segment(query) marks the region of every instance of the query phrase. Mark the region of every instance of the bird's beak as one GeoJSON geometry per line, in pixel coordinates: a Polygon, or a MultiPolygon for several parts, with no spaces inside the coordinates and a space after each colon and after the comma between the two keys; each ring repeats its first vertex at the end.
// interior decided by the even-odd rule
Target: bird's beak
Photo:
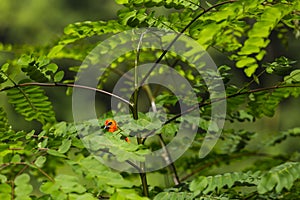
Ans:
{"type": "Polygon", "coordinates": [[[106,130],[109,129],[110,126],[103,125],[105,126],[102,127],[106,130]]]}

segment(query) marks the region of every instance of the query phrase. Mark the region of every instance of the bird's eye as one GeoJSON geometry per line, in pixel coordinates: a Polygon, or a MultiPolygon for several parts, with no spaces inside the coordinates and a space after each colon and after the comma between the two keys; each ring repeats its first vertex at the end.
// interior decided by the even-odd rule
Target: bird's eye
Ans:
{"type": "Polygon", "coordinates": [[[111,121],[106,125],[110,125],[108,126],[112,125],[112,122],[111,121]]]}

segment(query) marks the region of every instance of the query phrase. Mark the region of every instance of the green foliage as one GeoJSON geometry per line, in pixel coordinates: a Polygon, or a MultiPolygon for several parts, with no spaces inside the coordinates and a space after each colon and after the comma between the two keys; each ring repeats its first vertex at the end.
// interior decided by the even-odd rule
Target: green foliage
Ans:
{"type": "Polygon", "coordinates": [[[280,76],[288,75],[293,69],[293,64],[297,63],[295,62],[297,61],[292,61],[288,59],[285,57],[275,58],[275,62],[269,63],[263,66],[266,67],[266,72],[272,74],[272,73],[276,74],[280,76]]]}
{"type": "Polygon", "coordinates": [[[262,194],[272,190],[275,188],[275,192],[279,193],[285,188],[289,190],[290,190],[293,185],[295,180],[299,179],[300,169],[300,163],[296,162],[288,162],[281,165],[277,166],[273,168],[268,172],[262,176],[261,180],[258,185],[258,193],[262,194]]]}
{"type": "Polygon", "coordinates": [[[17,176],[14,182],[16,186],[15,189],[16,195],[16,199],[25,199],[23,200],[31,199],[29,195],[32,191],[33,189],[32,185],[28,184],[30,180],[30,176],[28,174],[24,173],[19,176],[17,176]]]}
{"type": "Polygon", "coordinates": [[[258,92],[254,94],[253,94],[249,97],[250,101],[248,105],[251,113],[254,116],[261,117],[265,115],[266,116],[271,117],[273,116],[278,105],[283,99],[288,97],[288,94],[285,93],[280,90],[273,90],[275,91],[262,92],[258,92]]]}
{"type": "Polygon", "coordinates": [[[295,128],[285,131],[280,132],[278,135],[278,136],[275,137],[271,140],[269,145],[271,146],[282,142],[288,138],[292,137],[296,137],[300,135],[300,129],[299,127],[295,127],[295,128]]]}
{"type": "Polygon", "coordinates": [[[23,115],[26,120],[30,121],[34,120],[38,120],[40,122],[44,125],[48,123],[54,123],[55,121],[55,115],[52,106],[51,102],[50,102],[42,89],[38,86],[29,86],[27,87],[19,87],[11,89],[7,91],[7,95],[9,98],[9,102],[13,105],[14,105],[16,111],[22,115],[23,115]]]}
{"type": "Polygon", "coordinates": [[[184,200],[192,200],[193,198],[193,197],[192,193],[186,192],[162,192],[160,193],[154,197],[154,200],[167,200],[171,199],[184,200]]]}
{"type": "MultiPolygon", "coordinates": [[[[265,58],[270,53],[268,47],[273,44],[271,34],[276,33],[281,40],[284,33],[299,35],[299,1],[284,1],[244,0],[223,2],[213,5],[195,0],[116,0],[122,7],[117,13],[117,19],[110,20],[76,22],[65,27],[63,35],[54,43],[45,47],[33,47],[25,45],[23,50],[17,50],[11,45],[0,45],[0,51],[15,52],[14,57],[0,67],[0,91],[8,100],[4,99],[5,105],[0,107],[0,199],[142,199],[294,199],[299,198],[300,163],[299,147],[273,152],[274,147],[285,144],[289,139],[300,137],[300,130],[297,126],[286,130],[276,130],[274,135],[268,135],[267,142],[259,142],[263,137],[260,131],[253,131],[247,124],[254,127],[256,122],[275,115],[286,100],[300,97],[300,71],[297,67],[297,62],[282,55],[266,63],[265,58]],[[75,87],[107,94],[121,76],[131,70],[135,72],[135,66],[150,63],[158,63],[170,66],[192,86],[196,99],[181,95],[175,96],[171,89],[157,84],[144,85],[140,88],[136,88],[134,76],[126,75],[126,80],[119,90],[124,92],[137,91],[124,97],[130,101],[125,108],[118,104],[118,110],[100,111],[98,118],[74,123],[61,119],[58,123],[53,101],[61,101],[42,90],[44,86],[51,87],[54,91],[59,87],[68,87],[67,94],[75,87]],[[133,40],[140,41],[140,48],[121,55],[100,69],[102,76],[96,78],[99,82],[96,88],[89,88],[79,85],[73,85],[78,78],[74,73],[80,70],[78,66],[95,46],[113,35],[131,29],[136,35],[133,40]],[[180,55],[172,51],[166,52],[155,47],[159,45],[171,44],[172,39],[168,37],[155,41],[140,37],[141,33],[139,29],[131,28],[156,27],[183,33],[191,37],[206,50],[217,49],[235,63],[226,65],[224,60],[218,68],[227,96],[213,99],[209,91],[221,86],[214,84],[217,78],[214,70],[205,68],[205,62],[195,66],[189,61],[201,61],[202,55],[195,54],[198,50],[184,42],[180,44],[189,49],[180,55]],[[220,125],[211,121],[212,103],[217,103],[225,99],[227,104],[226,126],[215,147],[205,158],[199,158],[199,150],[206,138],[208,129],[211,133],[208,140],[213,138],[220,125]],[[165,146],[176,137],[180,128],[184,128],[186,135],[191,127],[197,131],[193,142],[185,154],[173,162],[171,157],[165,146]],[[148,162],[145,156],[158,149],[163,149],[162,160],[170,165],[155,172],[144,172],[143,162],[148,162]],[[42,128],[32,126],[30,131],[16,130],[12,127],[20,120],[14,120],[10,107],[18,114],[17,119],[23,118],[31,124],[35,121],[41,122],[42,128]],[[113,161],[118,165],[126,164],[138,170],[139,174],[117,171],[106,166],[103,161],[113,161]],[[120,129],[112,133],[102,129],[105,119],[114,117],[120,129]],[[200,116],[185,116],[195,108],[199,108],[200,116]],[[202,68],[205,74],[198,74],[196,67],[202,68]],[[181,106],[187,109],[182,113],[178,113],[181,106]],[[65,60],[72,61],[66,67],[65,60]],[[199,121],[198,128],[193,121],[199,121]],[[240,69],[245,71],[237,76],[240,69]],[[124,141],[127,136],[131,142],[124,141]]],[[[115,49],[122,51],[122,45],[126,46],[128,38],[124,36],[105,43],[100,53],[91,58],[89,62],[102,64],[103,58],[112,54],[115,49]]],[[[151,73],[160,76],[168,73],[164,67],[151,73]]],[[[186,86],[180,85],[177,89],[186,92],[186,86]]],[[[81,106],[88,106],[89,98],[81,106]]],[[[178,143],[186,143],[184,136],[178,143]]],[[[153,30],[152,35],[159,34],[153,30]]],[[[102,95],[99,99],[103,103],[102,95]]]]}
{"type": "Polygon", "coordinates": [[[259,175],[260,177],[260,172],[257,172],[254,174],[250,172],[244,173],[233,172],[235,173],[226,173],[221,175],[211,176],[206,177],[202,176],[198,177],[191,182],[190,187],[190,191],[194,192],[194,196],[197,196],[202,193],[207,194],[211,192],[215,192],[220,193],[222,188],[230,189],[238,185],[240,186],[243,185],[247,186],[248,185],[253,185],[257,184],[258,180],[259,175]]]}
{"type": "Polygon", "coordinates": [[[37,58],[32,55],[22,55],[16,64],[20,65],[23,72],[31,78],[29,79],[39,82],[49,82],[51,81],[58,82],[62,80],[64,73],[65,72],[61,71],[57,72],[58,68],[57,64],[51,63],[50,64],[50,59],[45,56],[42,56],[37,58]]]}
{"type": "Polygon", "coordinates": [[[7,132],[12,131],[12,129],[9,123],[8,122],[7,115],[2,107],[0,109],[0,131],[1,137],[4,137],[4,133],[7,132]]]}
{"type": "MultiPolygon", "coordinates": [[[[85,22],[80,22],[73,24],[68,25],[64,30],[65,34],[63,38],[61,38],[57,45],[54,46],[49,52],[47,56],[51,58],[69,58],[82,60],[86,55],[87,52],[83,49],[79,50],[81,51],[76,51],[76,49],[75,48],[71,49],[64,49],[64,51],[62,51],[67,45],[71,44],[88,37],[105,35],[106,34],[117,33],[126,30],[127,28],[120,25],[117,21],[111,20],[107,22],[101,21],[93,22],[89,21],[85,22]]],[[[91,49],[86,49],[89,50],[91,49]]]]}
{"type": "Polygon", "coordinates": [[[263,48],[266,48],[270,41],[268,38],[271,32],[276,26],[280,21],[280,20],[291,12],[299,6],[299,2],[295,1],[296,2],[280,3],[270,6],[267,4],[258,8],[264,10],[261,14],[257,19],[257,21],[248,32],[248,37],[243,46],[237,54],[239,55],[235,59],[239,61],[235,65],[240,68],[246,68],[245,72],[247,76],[252,76],[255,72],[258,67],[257,61],[261,61],[264,56],[266,52],[263,48]],[[251,57],[248,56],[251,55],[251,57]]]}

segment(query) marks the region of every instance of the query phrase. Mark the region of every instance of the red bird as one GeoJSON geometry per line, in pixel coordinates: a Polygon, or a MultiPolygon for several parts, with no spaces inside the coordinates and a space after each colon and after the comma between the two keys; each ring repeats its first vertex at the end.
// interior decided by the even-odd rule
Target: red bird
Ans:
{"type": "MultiPolygon", "coordinates": [[[[111,119],[107,119],[104,124],[104,129],[107,130],[107,131],[112,133],[118,130],[118,126],[115,120],[111,119]]],[[[125,141],[129,143],[130,141],[128,137],[125,137],[125,141]]]]}
{"type": "Polygon", "coordinates": [[[112,119],[107,119],[104,124],[104,129],[108,131],[109,132],[114,132],[118,130],[118,127],[116,121],[112,119]]]}

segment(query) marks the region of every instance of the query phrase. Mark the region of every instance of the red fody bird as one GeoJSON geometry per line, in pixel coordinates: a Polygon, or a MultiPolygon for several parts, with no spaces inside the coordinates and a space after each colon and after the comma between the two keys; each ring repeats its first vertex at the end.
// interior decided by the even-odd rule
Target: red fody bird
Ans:
{"type": "MultiPolygon", "coordinates": [[[[115,120],[111,119],[107,119],[104,124],[104,129],[107,130],[107,131],[112,133],[118,130],[118,126],[115,120]]],[[[130,141],[128,137],[125,137],[125,141],[129,143],[130,143],[130,141]]]]}

